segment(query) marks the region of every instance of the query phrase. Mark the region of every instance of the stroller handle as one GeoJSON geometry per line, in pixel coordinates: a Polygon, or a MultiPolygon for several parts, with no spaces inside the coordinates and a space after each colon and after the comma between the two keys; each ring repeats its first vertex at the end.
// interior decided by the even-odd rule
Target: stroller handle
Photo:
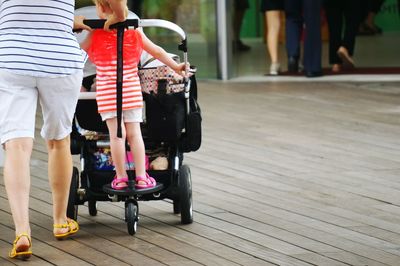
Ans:
{"type": "Polygon", "coordinates": [[[156,27],[165,28],[175,32],[176,33],[180,36],[182,42],[181,43],[178,47],[178,49],[184,52],[185,62],[186,64],[187,62],[187,56],[186,54],[188,50],[187,47],[187,38],[186,34],[182,28],[176,24],[166,20],[158,19],[143,19],[139,20],[139,27],[156,27]]]}
{"type": "MultiPolygon", "coordinates": [[[[123,22],[117,23],[110,26],[111,29],[125,28],[132,27],[136,28],[141,27],[156,27],[165,28],[175,32],[180,36],[182,43],[178,47],[178,49],[186,53],[187,51],[187,37],[185,31],[179,26],[169,21],[160,19],[128,19],[123,22]]],[[[93,29],[99,29],[103,28],[106,20],[102,19],[86,19],[82,22],[93,29]]]]}
{"type": "Polygon", "coordinates": [[[168,29],[175,32],[181,37],[182,41],[186,40],[186,34],[182,28],[176,24],[166,20],[158,19],[143,19],[139,20],[139,27],[159,27],[168,29]]]}
{"type": "MultiPolygon", "coordinates": [[[[137,28],[139,23],[139,20],[137,19],[128,19],[123,22],[121,22],[114,24],[109,27],[112,29],[116,29],[120,27],[126,28],[128,27],[132,27],[137,28]]],[[[92,28],[93,29],[101,29],[103,28],[106,21],[105,19],[86,19],[82,22],[86,25],[92,28]]]]}
{"type": "MultiPolygon", "coordinates": [[[[182,40],[186,40],[186,34],[183,29],[179,26],[169,21],[160,19],[128,19],[123,22],[118,23],[111,25],[110,29],[111,28],[118,28],[119,26],[128,27],[135,27],[133,28],[142,27],[159,27],[168,29],[175,32],[180,36],[182,40]]],[[[94,29],[99,29],[103,28],[106,20],[102,19],[84,19],[83,23],[94,29]]]]}

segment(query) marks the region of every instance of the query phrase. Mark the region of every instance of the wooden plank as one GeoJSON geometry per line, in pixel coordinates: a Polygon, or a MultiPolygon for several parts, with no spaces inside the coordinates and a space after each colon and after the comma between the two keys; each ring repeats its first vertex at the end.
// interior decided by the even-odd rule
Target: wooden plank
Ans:
{"type": "MultiPolygon", "coordinates": [[[[49,203],[36,198],[34,195],[31,199],[31,224],[45,224],[45,231],[48,227],[48,233],[39,237],[42,240],[48,241],[52,245],[56,245],[57,248],[62,248],[67,252],[88,260],[95,264],[109,265],[109,263],[116,263],[119,265],[129,264],[133,261],[137,261],[134,265],[150,265],[165,264],[156,260],[150,259],[138,252],[136,249],[141,246],[140,250],[145,251],[144,253],[153,256],[159,252],[155,246],[144,243],[136,238],[133,238],[127,234],[126,230],[123,231],[127,241],[121,240],[121,232],[115,231],[114,233],[118,236],[118,240],[108,240],[109,235],[113,235],[108,227],[108,234],[104,235],[100,233],[95,233],[95,228],[89,223],[87,228],[84,223],[80,222],[81,226],[79,233],[79,237],[74,237],[73,245],[64,246],[66,241],[59,242],[54,240],[50,230],[52,222],[51,217],[51,206],[49,203]],[[130,241],[134,241],[130,245],[126,246],[120,244],[119,242],[125,243],[130,241]]],[[[183,265],[187,264],[196,265],[183,258],[178,258],[172,254],[168,254],[168,252],[160,252],[166,254],[175,262],[179,262],[183,265]]],[[[50,199],[50,194],[41,192],[41,196],[46,196],[50,199]]],[[[36,194],[36,188],[32,187],[32,194],[36,194]]],[[[170,261],[166,258],[166,262],[170,261]]],[[[122,222],[123,226],[126,224],[122,222]]],[[[115,218],[113,222],[115,223],[115,218]]]]}
{"type": "MultiPolygon", "coordinates": [[[[368,237],[364,235],[353,232],[344,227],[335,225],[335,220],[331,223],[320,215],[316,217],[307,212],[301,208],[289,208],[282,204],[279,209],[264,203],[266,201],[250,200],[239,196],[235,197],[231,195],[229,201],[221,191],[216,192],[211,188],[207,188],[208,194],[200,199],[201,202],[207,201],[209,203],[224,205],[226,211],[235,213],[240,205],[240,213],[242,213],[245,209],[254,211],[250,217],[256,217],[262,214],[271,214],[282,219],[305,225],[314,229],[336,235],[340,237],[340,241],[334,244],[342,246],[346,243],[352,243],[353,248],[357,244],[361,244],[363,252],[359,254],[374,259],[377,257],[382,260],[384,257],[387,263],[392,263],[398,260],[398,256],[393,255],[387,252],[381,250],[384,246],[392,248],[397,246],[387,242],[383,242],[377,239],[368,237]],[[351,239],[351,241],[345,241],[351,239]]],[[[346,250],[351,250],[352,248],[346,246],[346,250]]],[[[276,204],[280,204],[278,201],[276,204]]]]}
{"type": "MultiPolygon", "coordinates": [[[[238,241],[230,241],[225,237],[217,238],[221,235],[220,231],[218,234],[210,232],[208,228],[208,220],[213,220],[217,217],[219,221],[226,215],[237,212],[241,214],[234,218],[225,219],[224,221],[238,224],[260,232],[260,234],[267,234],[292,244],[300,246],[309,251],[308,253],[328,254],[326,255],[334,260],[342,259],[344,254],[349,261],[343,260],[344,263],[351,263],[355,261],[362,261],[367,265],[378,263],[373,259],[369,259],[357,253],[358,249],[368,248],[356,242],[349,241],[343,238],[337,236],[332,233],[322,231],[306,225],[303,226],[295,221],[293,222],[287,221],[281,217],[275,217],[261,213],[256,214],[248,209],[226,201],[226,205],[221,203],[221,207],[234,206],[232,209],[228,208],[217,209],[209,205],[197,204],[195,216],[197,223],[205,227],[203,230],[199,225],[189,230],[197,234],[209,237],[219,242],[225,242],[229,245],[238,241]],[[247,226],[248,222],[253,223],[256,221],[265,224],[256,226],[247,226]],[[336,250],[336,247],[344,253],[327,253],[328,250],[336,250]],[[249,221],[243,222],[244,217],[254,217],[247,220],[249,221]],[[264,228],[272,225],[269,231],[264,228]],[[343,242],[346,247],[344,251],[342,246],[343,242]],[[339,258],[334,256],[340,254],[339,258]],[[285,230],[287,233],[280,233],[285,230]],[[199,214],[201,219],[199,221],[199,214]]],[[[156,208],[160,208],[165,211],[171,206],[164,205],[155,205],[156,208]]],[[[153,212],[148,216],[164,222],[165,218],[158,218],[153,212]]],[[[292,254],[296,257],[298,255],[292,254]]],[[[372,251],[375,249],[369,249],[372,251]]]]}
{"type": "MultiPolygon", "coordinates": [[[[133,238],[126,234],[126,225],[120,217],[123,217],[123,211],[121,211],[119,215],[114,217],[104,218],[108,222],[115,224],[115,233],[119,237],[118,241],[107,241],[110,229],[106,230],[108,233],[105,240],[104,235],[96,233],[96,231],[89,223],[88,227],[81,223],[80,235],[84,233],[86,229],[90,230],[92,237],[101,237],[102,241],[96,241],[92,239],[86,243],[79,240],[78,241],[89,246],[94,241],[97,243],[101,243],[101,247],[95,247],[112,256],[124,255],[124,248],[130,247],[130,255],[120,256],[122,258],[126,258],[130,261],[139,261],[138,265],[150,263],[142,256],[136,258],[131,254],[136,254],[137,250],[137,246],[134,242],[130,244],[125,241],[128,246],[122,247],[118,243],[118,247],[113,246],[121,241],[121,233],[126,236],[128,240],[132,240],[141,243],[140,239],[150,244],[142,244],[143,248],[139,249],[150,256],[154,256],[160,244],[158,241],[161,237],[163,243],[170,243],[167,249],[172,251],[168,253],[180,254],[180,258],[173,256],[164,256],[160,259],[165,263],[171,260],[166,257],[172,257],[174,263],[182,263],[182,265],[195,264],[187,260],[186,257],[191,257],[193,261],[202,261],[208,264],[222,264],[227,263],[227,259],[223,259],[218,255],[211,256],[211,254],[203,255],[196,255],[202,253],[202,251],[188,251],[188,245],[179,243],[168,239],[160,235],[155,235],[148,231],[147,233],[148,237],[141,237],[140,232],[133,238]],[[149,238],[154,239],[153,241],[149,241],[149,238]]],[[[39,192],[36,187],[32,187],[31,205],[35,207],[30,207],[39,212],[49,215],[51,214],[51,205],[46,202],[42,201],[43,191],[39,192]]],[[[96,224],[106,223],[96,219],[96,224]]],[[[50,195],[48,192],[47,197],[50,201],[50,195]]],[[[160,252],[164,255],[169,252],[160,252]]],[[[43,223],[43,221],[37,221],[37,223],[43,223]]],[[[233,266],[236,263],[230,262],[233,266]]],[[[51,224],[50,218],[48,223],[51,224]]],[[[141,233],[144,229],[140,229],[141,233]]]]}
{"type": "MultiPolygon", "coordinates": [[[[215,216],[206,216],[196,213],[197,225],[187,229],[187,230],[202,236],[206,237],[230,247],[236,248],[240,246],[241,251],[257,258],[279,264],[286,263],[293,263],[296,265],[306,262],[312,264],[316,262],[314,257],[312,261],[306,259],[297,261],[293,258],[296,258],[295,254],[309,254],[314,252],[309,249],[309,245],[305,244],[301,246],[297,245],[294,241],[290,243],[280,240],[280,238],[274,237],[242,224],[238,221],[233,222],[234,220],[227,221],[215,216]],[[280,256],[281,253],[287,256],[280,256]],[[268,254],[263,253],[268,252],[268,254]]],[[[155,209],[148,211],[149,206],[146,204],[145,214],[147,219],[153,220],[157,220],[161,223],[158,230],[164,230],[166,217],[160,214],[155,209]]],[[[326,257],[317,259],[339,265],[343,265],[339,262],[326,257]]],[[[170,219],[168,219],[168,224],[172,225],[175,223],[170,219]]],[[[334,248],[327,247],[325,250],[334,250],[334,248]]],[[[317,253],[315,257],[320,257],[317,253]]],[[[179,238],[183,236],[178,235],[179,238]]]]}
{"type": "MultiPolygon", "coordinates": [[[[74,264],[81,265],[90,265],[90,264],[67,253],[53,246],[41,241],[33,236],[32,243],[32,250],[34,254],[32,261],[33,265],[70,265],[74,264]]],[[[11,240],[13,240],[15,236],[14,231],[9,228],[4,226],[1,222],[0,226],[0,230],[4,233],[4,238],[11,240]]],[[[10,245],[1,249],[2,253],[0,256],[5,259],[11,246],[11,242],[10,245]]],[[[32,225],[32,232],[36,231],[36,227],[32,225]]],[[[2,214],[2,221],[6,217],[2,214]]],[[[17,261],[13,261],[13,263],[18,263],[17,261]]],[[[7,240],[2,239],[6,242],[7,240]]]]}

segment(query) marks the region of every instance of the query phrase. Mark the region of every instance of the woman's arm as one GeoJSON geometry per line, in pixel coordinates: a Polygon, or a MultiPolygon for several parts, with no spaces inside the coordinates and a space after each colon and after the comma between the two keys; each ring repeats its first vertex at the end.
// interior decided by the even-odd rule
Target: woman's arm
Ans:
{"type": "Polygon", "coordinates": [[[91,45],[93,32],[89,32],[85,38],[80,44],[81,49],[85,50],[87,52],[88,50],[91,45]]]}

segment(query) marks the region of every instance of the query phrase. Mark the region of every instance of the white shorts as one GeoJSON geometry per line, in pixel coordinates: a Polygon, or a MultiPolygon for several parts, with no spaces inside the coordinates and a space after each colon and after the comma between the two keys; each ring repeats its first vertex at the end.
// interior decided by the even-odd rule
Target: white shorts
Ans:
{"type": "Polygon", "coordinates": [[[39,98],[43,116],[43,125],[41,131],[41,136],[47,140],[59,140],[65,138],[71,132],[73,119],[82,81],[82,71],[79,71],[75,74],[63,77],[52,78],[46,77],[37,77],[15,74],[9,71],[0,70],[0,143],[3,144],[11,139],[26,137],[34,138],[35,128],[35,120],[37,104],[39,98]]]}
{"type": "MultiPolygon", "coordinates": [[[[143,115],[142,108],[137,108],[135,109],[123,110],[122,115],[122,120],[125,122],[136,122],[140,123],[143,122],[143,115]]],[[[103,121],[105,121],[105,120],[117,117],[117,112],[107,112],[103,113],[100,113],[101,116],[103,121]]]]}

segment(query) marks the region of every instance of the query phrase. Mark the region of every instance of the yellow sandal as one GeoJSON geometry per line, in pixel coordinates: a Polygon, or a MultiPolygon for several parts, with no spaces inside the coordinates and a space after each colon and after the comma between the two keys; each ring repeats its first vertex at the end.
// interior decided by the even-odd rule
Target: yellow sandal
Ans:
{"type": "Polygon", "coordinates": [[[32,254],[31,248],[32,246],[32,244],[30,236],[26,233],[22,233],[18,235],[17,234],[16,238],[13,243],[13,247],[9,254],[9,257],[19,259],[26,260],[30,258],[32,254]],[[28,239],[29,243],[29,245],[21,245],[17,247],[17,242],[22,238],[20,237],[25,237],[28,239]]]}
{"type": "Polygon", "coordinates": [[[79,230],[79,226],[77,222],[75,220],[68,218],[67,217],[67,222],[63,224],[53,224],[53,227],[56,228],[67,228],[69,229],[67,232],[59,234],[54,234],[54,237],[59,240],[65,239],[66,238],[74,234],[79,230]]]}

